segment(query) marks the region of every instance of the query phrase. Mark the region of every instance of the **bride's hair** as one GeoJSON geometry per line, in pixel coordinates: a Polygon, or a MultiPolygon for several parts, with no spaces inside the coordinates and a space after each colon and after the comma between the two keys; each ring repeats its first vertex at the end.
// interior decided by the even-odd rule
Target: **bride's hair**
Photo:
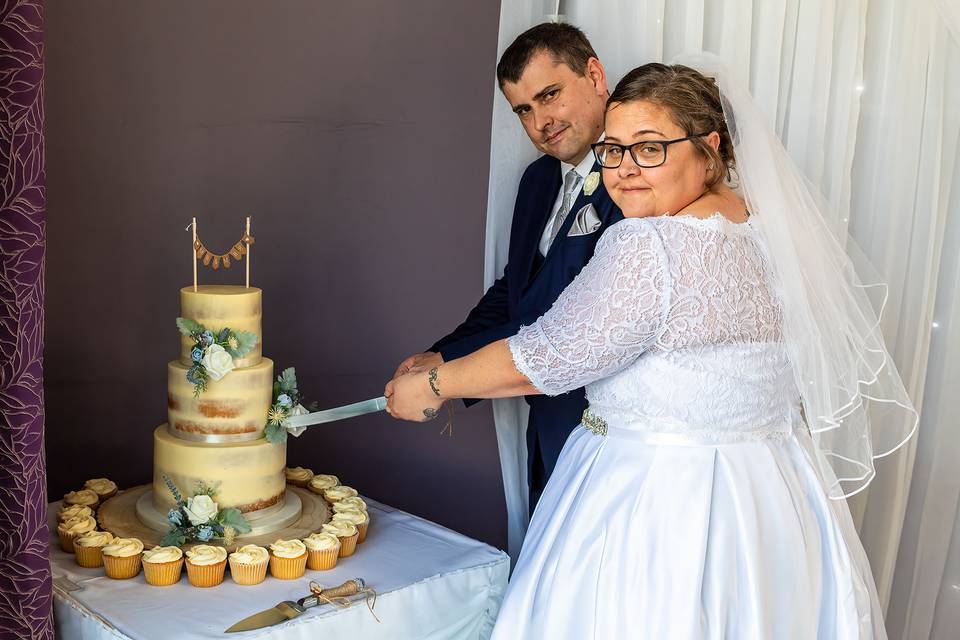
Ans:
{"type": "Polygon", "coordinates": [[[706,187],[711,188],[725,181],[735,169],[732,140],[724,118],[719,89],[714,80],[689,67],[681,65],[667,65],[659,63],[649,63],[632,70],[620,80],[608,100],[608,109],[611,105],[642,100],[664,108],[671,114],[674,121],[689,135],[716,131],[720,137],[719,152],[699,138],[691,140],[694,148],[717,168],[707,178],[706,187]]]}

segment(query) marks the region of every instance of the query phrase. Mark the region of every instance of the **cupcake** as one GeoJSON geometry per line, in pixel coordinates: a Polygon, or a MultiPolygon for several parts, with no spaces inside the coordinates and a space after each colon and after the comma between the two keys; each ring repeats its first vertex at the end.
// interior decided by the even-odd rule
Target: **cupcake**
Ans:
{"type": "Polygon", "coordinates": [[[106,478],[95,478],[86,481],[84,487],[86,489],[94,491],[98,496],[101,503],[107,499],[116,495],[118,488],[114,482],[106,478]]]}
{"type": "Polygon", "coordinates": [[[307,567],[312,570],[326,570],[331,569],[336,565],[341,546],[339,538],[335,534],[322,532],[320,533],[314,533],[302,540],[308,552],[307,567]]]}
{"type": "Polygon", "coordinates": [[[322,526],[322,532],[331,533],[339,538],[341,545],[339,556],[341,558],[348,557],[354,553],[359,535],[357,527],[353,523],[340,520],[334,520],[322,526]]]}
{"type": "Polygon", "coordinates": [[[325,490],[339,485],[339,481],[337,477],[333,475],[317,474],[308,482],[308,488],[313,492],[322,496],[325,490]]]}
{"type": "Polygon", "coordinates": [[[332,505],[333,511],[336,512],[342,510],[356,510],[367,511],[368,508],[366,502],[358,496],[357,496],[343,498],[332,505]]]}
{"type": "Polygon", "coordinates": [[[81,517],[93,517],[95,512],[89,507],[75,503],[74,505],[64,506],[58,511],[58,523],[62,523],[74,518],[81,517]]]}
{"type": "Polygon", "coordinates": [[[349,522],[355,525],[358,530],[358,543],[362,543],[366,538],[367,531],[369,523],[369,517],[368,512],[356,509],[344,510],[336,511],[332,517],[332,521],[337,521],[339,520],[349,522]]]}
{"type": "Polygon", "coordinates": [[[227,559],[227,553],[225,548],[219,546],[203,545],[197,545],[186,552],[186,562],[188,577],[191,584],[196,587],[213,587],[223,582],[227,559]]]}
{"type": "Polygon", "coordinates": [[[95,491],[88,489],[82,489],[77,491],[72,491],[66,494],[63,499],[63,505],[67,506],[72,505],[81,505],[89,507],[91,510],[96,509],[99,503],[99,497],[95,491]]]}
{"type": "Polygon", "coordinates": [[[313,471],[302,467],[295,467],[293,468],[286,468],[286,479],[287,483],[300,487],[307,487],[314,476],[313,471]]]}
{"type": "Polygon", "coordinates": [[[273,577],[281,579],[294,579],[304,576],[308,554],[305,544],[299,540],[278,540],[270,545],[270,570],[273,577]]]}
{"type": "Polygon", "coordinates": [[[257,585],[265,579],[269,558],[269,552],[263,547],[248,543],[229,555],[230,572],[234,582],[241,585],[257,585]]]}
{"type": "Polygon", "coordinates": [[[108,577],[115,579],[127,579],[135,577],[140,572],[143,543],[137,538],[116,538],[101,549],[105,572],[108,577]]]}
{"type": "Polygon", "coordinates": [[[158,546],[143,552],[142,563],[145,578],[147,583],[154,586],[167,586],[172,585],[180,581],[184,560],[182,550],[176,546],[158,546]]]}
{"type": "Polygon", "coordinates": [[[66,521],[59,525],[57,530],[61,547],[66,553],[74,553],[74,540],[81,535],[96,530],[97,526],[96,520],[91,516],[79,516],[66,521]]]}
{"type": "Polygon", "coordinates": [[[323,495],[326,501],[333,504],[345,498],[358,496],[358,492],[350,486],[341,485],[324,490],[323,495]]]}
{"type": "Polygon", "coordinates": [[[111,533],[102,531],[90,531],[75,538],[73,542],[76,563],[81,567],[92,568],[103,566],[103,560],[101,551],[103,547],[112,542],[115,538],[111,533]]]}

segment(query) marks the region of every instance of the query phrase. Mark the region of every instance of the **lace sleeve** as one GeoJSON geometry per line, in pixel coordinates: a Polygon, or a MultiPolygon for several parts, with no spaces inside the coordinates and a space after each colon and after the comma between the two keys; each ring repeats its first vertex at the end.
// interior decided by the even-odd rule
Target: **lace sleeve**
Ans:
{"type": "Polygon", "coordinates": [[[669,272],[662,241],[653,225],[641,219],[627,219],[610,227],[599,240],[593,257],[547,312],[531,325],[522,327],[508,342],[515,365],[539,391],[547,395],[557,395],[618,372],[636,359],[656,338],[664,324],[669,304],[669,272]]]}

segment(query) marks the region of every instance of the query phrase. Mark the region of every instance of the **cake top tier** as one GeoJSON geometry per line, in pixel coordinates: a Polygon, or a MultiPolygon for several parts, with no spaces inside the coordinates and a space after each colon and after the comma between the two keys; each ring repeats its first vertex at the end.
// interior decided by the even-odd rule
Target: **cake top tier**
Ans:
{"type": "MultiPolygon", "coordinates": [[[[260,362],[262,351],[261,302],[262,292],[260,288],[235,285],[200,285],[195,292],[192,286],[183,287],[180,292],[181,317],[192,320],[215,332],[227,328],[237,331],[250,331],[258,336],[257,344],[242,360],[236,363],[237,367],[253,366],[260,362]]],[[[188,337],[181,336],[181,362],[189,367],[191,361],[190,354],[193,344],[188,337]]]]}

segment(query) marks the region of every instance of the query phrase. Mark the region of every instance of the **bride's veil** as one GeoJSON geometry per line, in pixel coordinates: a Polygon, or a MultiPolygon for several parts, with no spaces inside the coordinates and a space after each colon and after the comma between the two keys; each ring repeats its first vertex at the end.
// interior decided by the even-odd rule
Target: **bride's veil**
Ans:
{"type": "Polygon", "coordinates": [[[906,443],[917,428],[918,416],[883,341],[879,320],[886,297],[885,285],[863,283],[841,241],[828,225],[825,205],[815,188],[810,188],[749,93],[717,57],[708,53],[684,56],[676,61],[717,80],[725,117],[733,142],[737,178],[751,215],[751,223],[763,237],[775,280],[772,285],[782,301],[784,338],[792,364],[795,381],[801,395],[804,414],[815,446],[815,456],[831,497],[838,499],[853,495],[867,486],[875,474],[874,459],[888,455],[906,443]],[[881,298],[876,307],[871,303],[871,296],[881,298]]]}

